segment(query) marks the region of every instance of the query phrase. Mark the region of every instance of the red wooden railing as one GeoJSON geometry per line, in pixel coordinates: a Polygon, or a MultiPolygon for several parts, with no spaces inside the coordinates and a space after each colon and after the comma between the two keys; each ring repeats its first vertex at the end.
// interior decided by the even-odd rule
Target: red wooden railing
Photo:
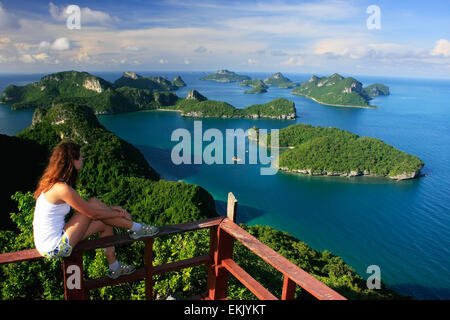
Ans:
{"type": "MultiPolygon", "coordinates": [[[[345,300],[345,298],[273,250],[262,243],[235,223],[237,202],[231,192],[228,199],[227,218],[219,217],[193,222],[161,227],[157,237],[210,228],[210,243],[209,254],[153,267],[153,237],[144,238],[137,240],[132,239],[125,235],[118,235],[92,240],[81,241],[74,249],[70,257],[63,259],[64,286],[66,299],[88,299],[90,290],[106,286],[110,286],[132,281],[145,279],[146,299],[153,299],[153,276],[194,266],[204,265],[208,272],[208,292],[191,299],[218,300],[223,300],[227,298],[228,277],[231,274],[253,293],[258,299],[273,300],[278,299],[245,271],[233,259],[233,249],[235,241],[239,242],[283,274],[284,278],[281,300],[294,299],[296,284],[318,299],[325,300],[345,300]],[[145,241],[144,258],[144,268],[137,270],[132,274],[113,279],[106,277],[95,279],[84,279],[83,270],[83,255],[85,251],[114,246],[130,244],[135,241],[145,241]],[[78,272],[79,282],[73,282],[75,271],[78,272]]],[[[0,264],[11,263],[38,259],[42,258],[36,249],[0,254],[0,264]]]]}

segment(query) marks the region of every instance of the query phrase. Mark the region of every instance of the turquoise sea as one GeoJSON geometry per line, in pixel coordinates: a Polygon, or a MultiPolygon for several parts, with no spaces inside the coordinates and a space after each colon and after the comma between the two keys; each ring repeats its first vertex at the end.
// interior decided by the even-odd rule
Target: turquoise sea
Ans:
{"type": "MultiPolygon", "coordinates": [[[[288,232],[317,250],[327,250],[341,257],[366,279],[370,274],[365,273],[369,265],[378,265],[381,270],[381,279],[391,288],[419,299],[450,299],[450,80],[410,79],[354,76],[364,84],[381,83],[390,86],[391,96],[374,98],[371,103],[380,107],[379,109],[362,109],[324,106],[306,98],[290,94],[290,89],[270,88],[266,94],[248,95],[242,92],[247,89],[235,83],[218,83],[199,80],[206,72],[138,72],[144,75],[164,75],[171,79],[180,74],[188,86],[176,92],[182,98],[191,89],[195,89],[210,99],[225,101],[237,107],[267,102],[280,96],[295,101],[298,119],[292,120],[202,119],[203,132],[209,128],[217,128],[225,134],[226,129],[248,129],[255,125],[260,128],[279,129],[295,123],[337,127],[360,135],[378,138],[399,149],[417,156],[425,162],[423,172],[426,176],[414,180],[395,182],[387,179],[364,177],[349,178],[337,177],[313,177],[280,172],[271,176],[260,176],[259,165],[242,164],[224,165],[174,165],[171,161],[171,149],[177,143],[170,140],[174,129],[186,128],[193,134],[194,119],[181,117],[177,112],[163,111],[146,111],[116,115],[103,115],[98,118],[104,126],[140,149],[150,164],[166,179],[201,185],[214,196],[219,211],[224,214],[228,192],[232,191],[238,200],[238,222],[267,225],[288,232]]],[[[32,110],[11,111],[9,106],[0,105],[0,133],[15,135],[31,123],[32,110]]],[[[27,75],[0,75],[0,91],[11,83],[20,85],[39,80],[42,74],[27,75]]],[[[311,74],[286,74],[292,81],[307,81],[311,74]]],[[[120,77],[122,73],[92,73],[111,81],[120,77]]],[[[253,77],[266,78],[270,73],[244,73],[253,77]]]]}

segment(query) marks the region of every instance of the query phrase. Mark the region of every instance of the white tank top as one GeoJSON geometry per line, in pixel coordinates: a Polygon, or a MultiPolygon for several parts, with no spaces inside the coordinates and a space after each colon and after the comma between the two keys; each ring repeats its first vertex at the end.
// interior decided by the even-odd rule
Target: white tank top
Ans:
{"type": "Polygon", "coordinates": [[[53,204],[47,201],[44,196],[44,193],[41,193],[36,202],[33,221],[33,228],[34,242],[37,250],[42,253],[52,251],[58,246],[61,239],[61,234],[65,224],[65,216],[70,210],[70,205],[66,203],[60,204],[53,204]]]}

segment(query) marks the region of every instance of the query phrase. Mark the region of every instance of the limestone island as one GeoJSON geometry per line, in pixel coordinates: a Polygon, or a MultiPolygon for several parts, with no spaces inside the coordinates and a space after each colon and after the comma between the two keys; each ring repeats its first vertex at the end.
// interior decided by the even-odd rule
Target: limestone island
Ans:
{"type": "Polygon", "coordinates": [[[372,108],[378,108],[369,104],[369,102],[373,96],[389,95],[389,88],[381,84],[376,84],[363,88],[362,83],[351,77],[346,78],[336,73],[328,77],[318,77],[314,75],[307,82],[303,82],[300,86],[292,90],[291,94],[301,95],[312,99],[317,102],[325,105],[349,107],[372,108]]]}
{"type": "Polygon", "coordinates": [[[278,72],[270,76],[265,79],[264,78],[264,83],[268,86],[275,86],[279,88],[293,88],[298,86],[300,84],[291,81],[291,80],[285,77],[279,72],[278,72]]]}
{"type": "Polygon", "coordinates": [[[67,102],[88,105],[93,109],[96,114],[110,114],[159,108],[157,107],[175,104],[178,98],[175,94],[167,91],[168,87],[163,87],[166,80],[173,89],[169,81],[162,78],[158,80],[142,79],[134,73],[126,73],[114,84],[101,78],[85,72],[71,71],[65,71],[43,76],[40,81],[23,86],[9,85],[1,94],[0,103],[9,104],[13,110],[25,108],[49,107],[53,104],[67,102]],[[155,86],[153,90],[136,87],[147,85],[154,82],[155,86]],[[129,81],[128,86],[123,86],[125,81],[129,81]]]}
{"type": "Polygon", "coordinates": [[[221,101],[209,100],[205,97],[195,90],[191,90],[188,94],[185,99],[178,99],[175,105],[166,107],[161,107],[161,109],[168,109],[180,111],[182,116],[188,117],[229,118],[250,118],[257,119],[261,118],[284,119],[296,119],[296,111],[294,102],[283,98],[279,98],[264,104],[257,104],[241,109],[221,101]]]}
{"type": "Polygon", "coordinates": [[[251,80],[251,78],[245,75],[239,75],[233,72],[223,69],[225,70],[219,70],[215,72],[215,73],[201,78],[200,80],[207,80],[226,83],[239,81],[250,80],[251,80]]]}
{"type": "MultiPolygon", "coordinates": [[[[376,138],[362,137],[347,131],[331,127],[315,127],[304,124],[295,124],[279,130],[279,147],[285,149],[279,156],[276,166],[283,171],[313,175],[342,176],[346,177],[365,176],[385,177],[396,180],[412,179],[420,176],[420,172],[424,165],[423,161],[416,157],[395,148],[376,138]]],[[[266,137],[260,137],[256,134],[248,139],[255,140],[259,138],[260,144],[265,141],[270,146],[270,134],[266,137]]]]}
{"type": "Polygon", "coordinates": [[[267,87],[265,83],[261,80],[257,78],[255,78],[251,80],[246,80],[239,82],[239,85],[242,86],[252,87],[253,89],[244,91],[245,94],[256,94],[263,93],[267,92],[267,87]]]}
{"type": "Polygon", "coordinates": [[[180,76],[175,77],[173,81],[171,82],[164,77],[160,76],[142,76],[137,74],[133,72],[124,72],[121,78],[117,79],[114,83],[115,86],[119,88],[122,87],[129,87],[133,88],[154,90],[161,91],[172,91],[176,90],[180,87],[186,86],[185,82],[181,78],[180,76]]]}

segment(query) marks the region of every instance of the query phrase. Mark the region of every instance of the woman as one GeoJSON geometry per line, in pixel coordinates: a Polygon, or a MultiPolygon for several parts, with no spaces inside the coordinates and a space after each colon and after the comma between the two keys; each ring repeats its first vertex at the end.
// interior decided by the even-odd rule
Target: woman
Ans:
{"type": "MultiPolygon", "coordinates": [[[[159,231],[157,227],[151,226],[141,223],[133,222],[129,213],[123,208],[116,206],[109,207],[94,197],[85,202],[75,190],[79,171],[82,167],[83,159],[80,146],[70,141],[63,141],[56,146],[52,153],[48,165],[39,181],[37,189],[34,194],[36,201],[33,223],[34,242],[37,249],[41,255],[47,258],[56,258],[70,256],[72,249],[80,240],[85,239],[94,234],[99,233],[100,238],[113,235],[113,227],[119,227],[127,229],[131,238],[136,239],[143,237],[156,235],[159,231]],[[76,211],[66,224],[64,219],[71,207],[76,211]]],[[[115,279],[122,275],[131,274],[136,270],[134,266],[123,265],[116,259],[114,247],[109,247],[104,249],[109,264],[108,277],[115,279]]]]}

